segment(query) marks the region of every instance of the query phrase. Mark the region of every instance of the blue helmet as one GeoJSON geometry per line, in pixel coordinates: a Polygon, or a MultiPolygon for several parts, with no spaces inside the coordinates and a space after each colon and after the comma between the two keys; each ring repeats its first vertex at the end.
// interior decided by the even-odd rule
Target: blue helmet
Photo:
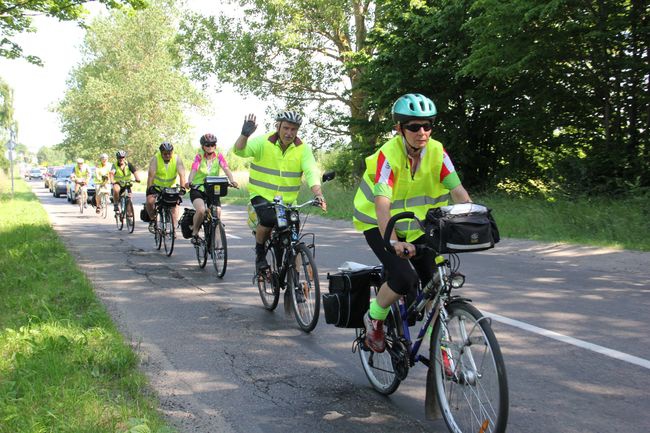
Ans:
{"type": "Polygon", "coordinates": [[[395,101],[392,108],[392,117],[395,122],[406,122],[415,119],[425,119],[433,121],[437,113],[435,105],[429,98],[421,94],[415,94],[409,93],[402,96],[395,101]]]}

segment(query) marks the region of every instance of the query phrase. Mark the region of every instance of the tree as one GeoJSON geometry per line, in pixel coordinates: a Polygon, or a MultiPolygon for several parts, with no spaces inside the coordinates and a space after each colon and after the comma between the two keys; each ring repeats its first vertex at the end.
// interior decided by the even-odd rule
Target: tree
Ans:
{"type": "Polygon", "coordinates": [[[177,48],[174,42],[175,34],[174,17],[176,12],[171,3],[160,1],[137,13],[115,11],[107,18],[97,20],[89,27],[84,44],[84,62],[71,73],[66,94],[57,109],[62,121],[62,129],[66,137],[61,146],[69,158],[84,157],[94,161],[101,152],[113,153],[121,149],[126,150],[131,160],[143,167],[162,141],[183,142],[189,128],[183,111],[187,108],[198,108],[205,105],[205,100],[182,73],[178,65],[177,48]]]}
{"type": "Polygon", "coordinates": [[[5,130],[10,128],[14,124],[13,113],[14,109],[13,104],[13,92],[10,86],[0,77],[0,128],[5,130]]]}
{"type": "MultiPolygon", "coordinates": [[[[21,47],[10,39],[18,33],[35,31],[33,30],[31,17],[40,14],[52,17],[62,21],[80,21],[83,25],[83,17],[87,12],[83,5],[88,0],[2,0],[0,4],[0,57],[11,58],[24,58],[28,61],[35,64],[41,64],[40,58],[32,55],[25,55],[21,47]]],[[[147,6],[147,0],[98,0],[110,8],[119,8],[127,5],[137,9],[147,6]]]]}
{"type": "Polygon", "coordinates": [[[215,18],[189,14],[181,27],[180,37],[184,48],[186,62],[196,78],[203,79],[214,76],[222,82],[232,83],[240,92],[254,94],[261,98],[278,98],[282,106],[302,111],[308,118],[307,128],[316,129],[309,135],[315,147],[331,145],[343,136],[345,143],[353,142],[355,161],[361,162],[361,156],[375,146],[378,137],[363,133],[363,126],[377,120],[367,105],[365,92],[359,85],[364,74],[364,62],[374,51],[367,38],[368,29],[374,21],[375,2],[368,0],[239,0],[241,14],[231,18],[224,13],[215,18]]]}

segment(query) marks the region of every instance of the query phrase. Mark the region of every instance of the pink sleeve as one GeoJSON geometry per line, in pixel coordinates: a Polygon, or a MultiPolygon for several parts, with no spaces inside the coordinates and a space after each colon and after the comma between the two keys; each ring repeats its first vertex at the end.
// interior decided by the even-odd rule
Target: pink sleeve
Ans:
{"type": "Polygon", "coordinates": [[[221,153],[218,153],[218,158],[220,165],[224,170],[227,169],[228,169],[228,165],[225,159],[221,153]]]}
{"type": "Polygon", "coordinates": [[[192,164],[191,169],[191,170],[198,171],[201,161],[201,155],[199,154],[197,154],[192,164]]]}

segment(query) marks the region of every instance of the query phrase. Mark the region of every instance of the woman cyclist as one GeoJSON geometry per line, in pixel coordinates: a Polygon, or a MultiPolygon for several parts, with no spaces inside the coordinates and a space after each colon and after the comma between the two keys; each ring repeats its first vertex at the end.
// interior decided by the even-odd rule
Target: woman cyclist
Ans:
{"type": "MultiPolygon", "coordinates": [[[[192,165],[188,179],[188,183],[187,187],[190,188],[190,198],[196,211],[193,219],[192,238],[192,243],[196,243],[198,233],[204,219],[206,209],[205,202],[206,198],[205,189],[203,182],[207,176],[218,176],[222,168],[232,187],[238,188],[238,184],[234,179],[231,171],[224,157],[216,148],[217,139],[212,133],[206,133],[200,139],[200,143],[202,151],[197,154],[192,165]]],[[[220,219],[221,213],[220,198],[216,196],[217,215],[220,219]]]]}

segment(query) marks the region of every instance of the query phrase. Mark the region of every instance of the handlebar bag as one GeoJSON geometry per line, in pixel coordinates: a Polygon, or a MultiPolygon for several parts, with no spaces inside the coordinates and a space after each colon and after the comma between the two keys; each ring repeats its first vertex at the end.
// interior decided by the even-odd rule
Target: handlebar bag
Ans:
{"type": "Polygon", "coordinates": [[[185,208],[182,216],[179,221],[179,225],[181,229],[183,237],[186,239],[192,238],[193,219],[195,214],[195,210],[193,209],[185,208]]]}
{"type": "Polygon", "coordinates": [[[427,213],[425,221],[425,227],[429,245],[435,249],[439,254],[471,252],[480,251],[492,248],[500,239],[499,232],[495,221],[491,214],[491,210],[485,206],[473,203],[465,203],[430,209],[427,213]]]}
{"type": "Polygon", "coordinates": [[[162,203],[167,206],[175,206],[182,202],[178,188],[165,188],[162,190],[161,197],[162,203]]]}
{"type": "Polygon", "coordinates": [[[381,282],[381,277],[379,271],[372,268],[352,272],[346,271],[327,275],[329,282],[329,293],[322,295],[326,323],[343,328],[364,328],[363,317],[369,307],[370,288],[373,284],[378,288],[381,282]]]}

